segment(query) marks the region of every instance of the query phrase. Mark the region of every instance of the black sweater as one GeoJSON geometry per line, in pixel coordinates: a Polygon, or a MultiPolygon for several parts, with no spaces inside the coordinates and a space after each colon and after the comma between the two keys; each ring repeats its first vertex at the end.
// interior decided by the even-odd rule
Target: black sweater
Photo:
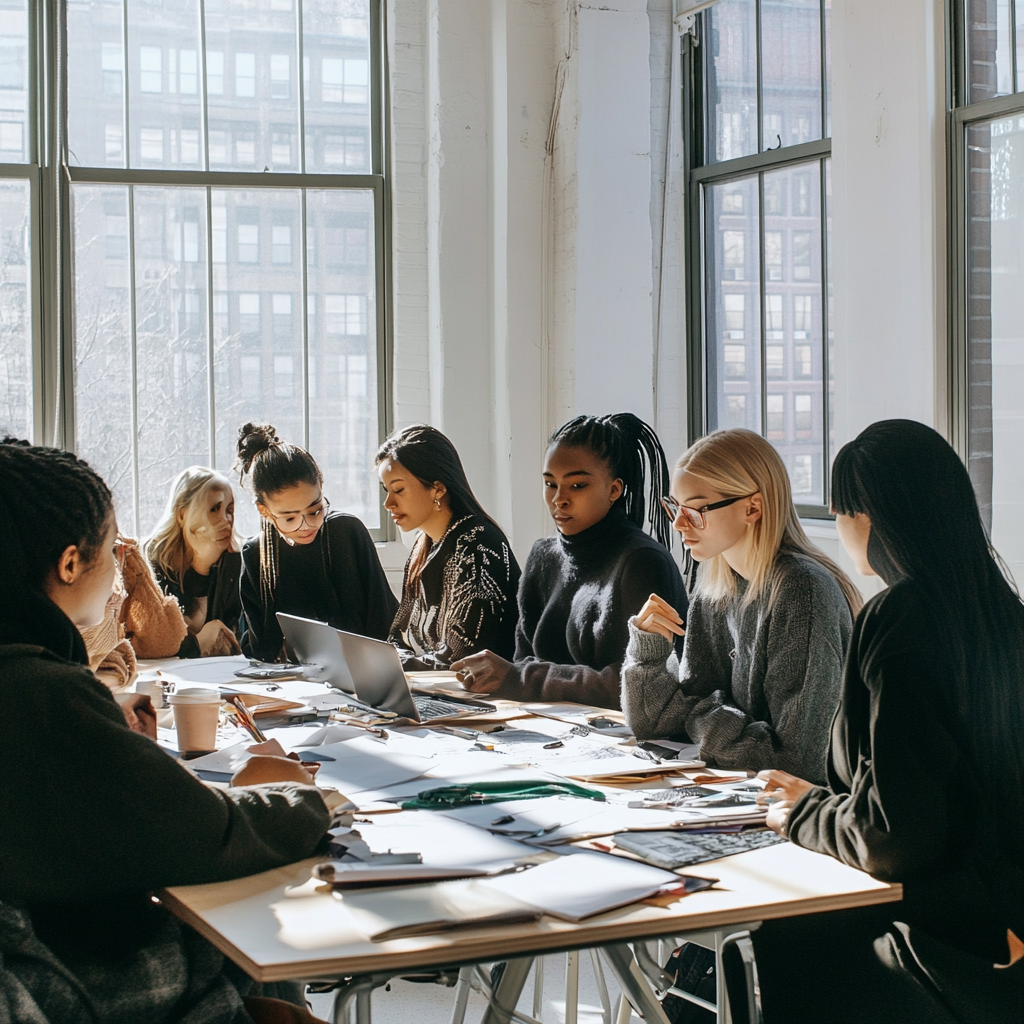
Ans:
{"type": "MultiPolygon", "coordinates": [[[[517,614],[517,590],[521,574],[519,565],[502,530],[483,515],[466,515],[452,522],[441,539],[430,548],[416,585],[409,584],[410,567],[419,553],[415,550],[406,564],[402,599],[389,638],[405,650],[407,667],[443,668],[468,655],[488,649],[508,660],[514,655],[517,614]]],[[[429,542],[425,535],[416,544],[429,542]]]]}
{"type": "MultiPolygon", "coordinates": [[[[152,563],[154,574],[162,590],[167,594],[176,598],[187,621],[193,615],[198,599],[205,597],[207,601],[206,623],[218,619],[238,636],[241,607],[239,588],[242,561],[240,552],[225,551],[206,577],[191,568],[187,570],[181,583],[165,574],[159,567],[152,563]]],[[[190,631],[182,642],[177,654],[179,658],[200,658],[200,648],[195,635],[190,631]]]]}
{"type": "Polygon", "coordinates": [[[293,862],[315,852],[331,818],[317,789],[292,783],[219,791],[208,787],[148,738],[131,731],[110,692],[88,671],[84,645],[76,629],[54,604],[37,600],[31,630],[13,630],[7,620],[0,628],[0,900],[28,909],[41,939],[70,960],[97,956],[104,944],[114,944],[123,952],[144,943],[153,926],[153,906],[147,893],[161,887],[232,879],[293,862]]]}
{"type": "Polygon", "coordinates": [[[518,599],[520,619],[516,634],[515,663],[496,695],[519,700],[569,701],[616,709],[620,707],[620,671],[628,641],[628,619],[637,613],[652,592],[662,596],[685,618],[688,602],[679,570],[668,550],[625,517],[617,504],[602,521],[576,535],[540,539],[533,545],[521,581],[518,599]]]}
{"type": "Polygon", "coordinates": [[[244,614],[241,647],[247,656],[266,661],[276,660],[282,652],[283,638],[276,616],[277,611],[327,623],[336,628],[382,640],[387,638],[398,604],[390,589],[370,535],[360,520],[352,515],[337,512],[329,514],[312,544],[289,546],[274,535],[278,548],[278,577],[272,600],[265,606],[260,589],[259,538],[246,541],[242,554],[241,602],[244,614]]]}
{"type": "Polygon", "coordinates": [[[977,787],[975,774],[958,737],[957,723],[938,695],[952,690],[938,682],[949,669],[933,652],[927,596],[905,579],[870,599],[856,621],[845,672],[841,703],[833,724],[828,765],[828,788],[813,788],[796,803],[789,817],[788,834],[796,844],[827,854],[884,880],[903,882],[904,902],[893,911],[894,918],[925,930],[952,945],[1000,963],[1007,962],[1007,928],[1024,934],[1024,861],[1000,852],[1000,809],[977,787]]]}

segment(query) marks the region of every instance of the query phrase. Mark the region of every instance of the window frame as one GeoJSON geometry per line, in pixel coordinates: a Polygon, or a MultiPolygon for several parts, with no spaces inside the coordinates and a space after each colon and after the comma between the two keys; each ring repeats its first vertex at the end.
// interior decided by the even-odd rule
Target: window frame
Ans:
{"type": "Polygon", "coordinates": [[[819,168],[820,248],[822,325],[821,350],[822,482],[823,504],[795,503],[800,518],[834,520],[830,508],[829,479],[830,453],[829,334],[831,327],[828,294],[830,275],[827,222],[826,161],[832,154],[831,136],[827,134],[831,96],[828,83],[829,65],[825,58],[827,41],[824,0],[819,0],[819,23],[821,54],[821,139],[763,151],[763,83],[761,71],[760,2],[757,6],[757,153],[722,161],[705,163],[706,145],[705,44],[709,37],[710,10],[697,14],[692,30],[681,33],[682,61],[682,121],[685,194],[684,201],[687,411],[688,445],[705,435],[709,428],[708,318],[706,310],[707,266],[707,221],[704,192],[709,186],[756,178],[758,197],[758,280],[760,300],[759,334],[760,356],[760,434],[767,437],[767,367],[766,268],[763,256],[765,232],[764,174],[816,159],[819,168]]]}
{"type": "MultiPolygon", "coordinates": [[[[210,170],[207,133],[207,89],[202,91],[202,147],[206,149],[205,171],[70,166],[67,151],[67,0],[41,4],[29,1],[29,35],[27,163],[0,165],[0,179],[27,179],[30,183],[32,371],[33,441],[74,450],[76,436],[73,265],[71,186],[78,184],[127,186],[128,208],[126,239],[129,255],[134,251],[134,185],[204,188],[209,225],[211,189],[294,189],[299,191],[301,216],[290,245],[301,257],[303,282],[307,281],[306,195],[310,190],[369,191],[373,196],[375,257],[377,394],[378,439],[383,440],[393,425],[393,313],[390,295],[392,279],[390,145],[386,1],[369,0],[369,174],[305,173],[306,143],[299,137],[299,172],[247,172],[210,170]]],[[[214,325],[217,314],[212,283],[208,281],[205,315],[207,319],[209,436],[211,465],[215,463],[214,325]]],[[[298,111],[302,114],[305,103],[303,29],[300,3],[296,3],[298,111]]],[[[132,265],[132,423],[137,424],[137,377],[134,352],[136,331],[134,273],[132,265]]],[[[374,541],[394,540],[394,528],[379,496],[380,527],[369,530],[374,541]]],[[[309,324],[302,316],[302,361],[309,379],[309,324]]],[[[305,442],[310,432],[310,392],[304,385],[302,417],[305,442]]],[[[197,74],[202,83],[206,60],[205,30],[200,39],[197,74]]],[[[124,145],[129,145],[130,104],[124,101],[124,145]]],[[[122,90],[126,87],[128,71],[122,68],[122,90]]],[[[212,261],[207,261],[208,276],[212,276],[212,261]]]]}
{"type": "MultiPolygon", "coordinates": [[[[974,124],[1024,113],[1024,89],[983,101],[970,102],[968,74],[969,0],[945,0],[946,14],[947,171],[948,265],[947,437],[965,464],[970,465],[970,303],[968,235],[969,199],[969,172],[967,156],[967,134],[974,124]]],[[[1017,85],[1016,9],[1024,8],[1024,0],[1012,0],[1009,20],[1013,85],[1017,85]]]]}

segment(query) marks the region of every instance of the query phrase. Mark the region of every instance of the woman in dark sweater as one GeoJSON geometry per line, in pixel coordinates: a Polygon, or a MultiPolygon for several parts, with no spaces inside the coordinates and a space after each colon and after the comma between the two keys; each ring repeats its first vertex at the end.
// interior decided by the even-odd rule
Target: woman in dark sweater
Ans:
{"type": "Polygon", "coordinates": [[[778,770],[764,773],[773,803],[768,823],[803,847],[825,853],[879,878],[904,884],[901,905],[769,923],[753,934],[766,1021],[897,1022],[901,1024],[1018,1023],[1024,1019],[1024,750],[1020,735],[1024,716],[1024,608],[989,547],[967,472],[951,447],[933,430],[914,421],[894,420],[875,423],[839,452],[833,470],[833,499],[840,537],[861,574],[880,576],[889,586],[866,604],[855,625],[839,708],[832,730],[827,786],[815,786],[778,770]]]}
{"type": "MultiPolygon", "coordinates": [[[[228,880],[293,862],[314,853],[331,819],[322,795],[298,765],[276,757],[284,784],[211,790],[144,735],[130,729],[112,694],[89,672],[80,629],[102,620],[115,572],[116,535],[110,490],[85,463],[66,452],[0,443],[0,556],[6,583],[0,590],[0,913],[0,1018],[13,1011],[16,1020],[95,1021],[105,1024],[147,1024],[158,1019],[243,1024],[252,1020],[242,1001],[252,983],[209,944],[150,899],[149,892],[167,886],[228,880]]],[[[135,721],[152,716],[141,707],[135,721]]]]}
{"type": "Polygon", "coordinates": [[[445,669],[454,661],[487,648],[504,659],[513,657],[517,616],[516,595],[521,571],[506,537],[475,498],[455,447],[445,435],[430,426],[418,424],[397,431],[382,444],[375,461],[387,498],[384,505],[401,531],[422,530],[405,567],[402,598],[389,639],[400,647],[406,669],[445,669]]]}
{"type": "Polygon", "coordinates": [[[544,465],[544,494],[559,535],[535,542],[521,581],[514,664],[489,651],[453,664],[471,690],[519,700],[571,701],[609,708],[620,707],[619,674],[628,639],[628,619],[661,587],[685,616],[687,599],[682,579],[669,551],[671,533],[659,502],[668,489],[668,471],[664,453],[653,430],[632,414],[622,413],[600,418],[580,416],[566,424],[551,437],[544,465]],[[642,529],[646,519],[656,536],[651,537],[642,529]],[[650,477],[650,497],[644,504],[648,473],[650,477]]]}
{"type": "Polygon", "coordinates": [[[241,601],[244,615],[241,645],[244,654],[268,662],[283,658],[283,636],[275,613],[281,612],[330,624],[335,628],[382,640],[387,638],[397,606],[368,531],[356,516],[331,511],[323,489],[323,475],[311,455],[300,447],[279,441],[274,427],[248,423],[239,430],[238,457],[243,474],[247,474],[261,517],[261,535],[246,542],[242,554],[241,601]]]}
{"type": "Polygon", "coordinates": [[[177,653],[178,657],[190,658],[236,654],[239,650],[237,638],[241,608],[239,589],[241,540],[234,529],[235,501],[229,480],[214,470],[199,466],[187,467],[175,480],[162,521],[145,543],[145,551],[161,589],[177,600],[189,630],[177,653]]]}

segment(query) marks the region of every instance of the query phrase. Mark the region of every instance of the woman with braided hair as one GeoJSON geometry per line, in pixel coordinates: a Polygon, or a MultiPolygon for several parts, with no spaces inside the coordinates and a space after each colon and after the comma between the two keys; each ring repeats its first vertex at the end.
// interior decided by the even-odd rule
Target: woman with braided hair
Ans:
{"type": "Polygon", "coordinates": [[[248,1024],[266,1017],[267,1001],[247,1001],[253,983],[201,937],[150,898],[150,892],[168,886],[228,880],[290,863],[314,853],[330,822],[325,796],[297,762],[275,757],[255,757],[225,790],[211,789],[148,738],[128,727],[113,694],[90,673],[81,630],[102,621],[114,580],[119,547],[109,488],[87,464],[66,452],[9,441],[0,444],[0,560],[5,572],[0,592],[0,934],[0,1020],[124,1024],[187,1020],[192,1024],[248,1024]]]}
{"type": "Polygon", "coordinates": [[[524,569],[518,596],[519,614],[514,662],[510,663],[489,651],[460,660],[453,665],[470,690],[518,700],[570,701],[614,709],[620,707],[619,674],[628,639],[628,621],[653,593],[666,593],[684,616],[688,601],[681,576],[669,550],[671,532],[659,504],[668,491],[669,477],[664,452],[652,428],[630,412],[603,417],[579,416],[565,424],[551,436],[543,468],[544,496],[558,535],[535,542],[524,569]]]}
{"type": "Polygon", "coordinates": [[[279,612],[324,622],[339,629],[386,641],[399,603],[390,589],[368,530],[356,516],[332,511],[323,489],[323,474],[309,451],[280,440],[273,426],[247,423],[240,429],[237,447],[239,466],[253,492],[261,519],[261,533],[243,546],[240,591],[243,614],[241,649],[248,656],[268,662],[282,659],[284,638],[275,615],[279,612]]]}

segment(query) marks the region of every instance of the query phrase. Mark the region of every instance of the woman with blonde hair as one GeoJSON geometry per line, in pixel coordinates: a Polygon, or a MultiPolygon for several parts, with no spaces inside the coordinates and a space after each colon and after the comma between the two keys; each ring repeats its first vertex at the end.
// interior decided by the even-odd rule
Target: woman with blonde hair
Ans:
{"type": "Polygon", "coordinates": [[[824,782],[830,724],[838,703],[843,662],[861,600],[858,590],[838,566],[812,545],[799,523],[785,467],[772,445],[752,431],[738,429],[715,432],[698,441],[678,461],[664,508],[699,568],[689,611],[681,661],[672,650],[672,642],[684,632],[678,613],[660,597],[654,594],[630,623],[630,639],[622,674],[622,704],[628,723],[639,739],[686,735],[700,746],[701,758],[722,767],[755,770],[777,768],[814,781],[824,782]]]}
{"type": "Polygon", "coordinates": [[[178,651],[178,657],[207,657],[240,653],[237,633],[241,609],[239,582],[241,570],[241,541],[234,528],[234,498],[231,485],[225,476],[207,467],[189,466],[175,479],[162,521],[145,544],[145,551],[163,591],[177,599],[189,630],[178,651]]]}

